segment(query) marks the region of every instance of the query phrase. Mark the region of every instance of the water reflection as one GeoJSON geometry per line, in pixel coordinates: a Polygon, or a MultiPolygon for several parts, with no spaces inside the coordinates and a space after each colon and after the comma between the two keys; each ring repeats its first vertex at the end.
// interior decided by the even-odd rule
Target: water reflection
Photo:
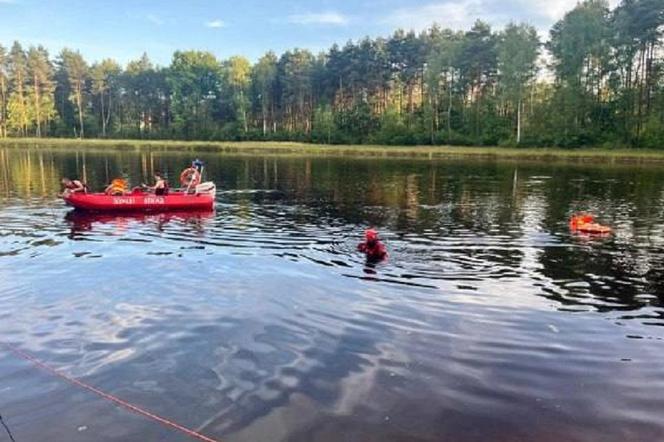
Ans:
{"type": "Polygon", "coordinates": [[[112,230],[119,234],[124,233],[134,225],[139,224],[153,226],[156,231],[164,231],[164,227],[171,222],[176,222],[186,226],[202,235],[205,231],[205,226],[213,220],[215,215],[215,211],[183,211],[152,213],[99,213],[71,210],[63,217],[71,226],[69,239],[76,239],[78,234],[92,231],[95,226],[105,226],[104,231],[112,230]]]}
{"type": "MultiPolygon", "coordinates": [[[[229,191],[220,193],[220,204],[228,204],[227,218],[213,224],[233,231],[256,230],[256,245],[265,249],[265,239],[276,246],[288,228],[327,231],[337,226],[374,225],[393,233],[398,258],[393,265],[403,271],[399,277],[414,280],[454,276],[464,278],[494,278],[517,277],[531,271],[539,260],[542,276],[550,278],[556,293],[569,293],[568,299],[581,300],[580,291],[591,297],[609,298],[618,290],[620,301],[634,308],[643,304],[629,302],[640,293],[661,287],[662,271],[658,230],[661,207],[663,188],[657,169],[639,168],[638,180],[634,168],[588,168],[566,165],[515,165],[508,163],[458,163],[296,158],[238,158],[207,155],[209,176],[229,191]],[[577,209],[593,211],[616,228],[616,235],[599,241],[596,237],[570,237],[564,226],[566,218],[577,209]],[[584,290],[569,289],[566,280],[585,280],[589,274],[598,275],[584,290]]],[[[188,160],[187,155],[120,152],[111,153],[4,149],[0,150],[0,193],[8,200],[51,200],[61,175],[81,176],[98,189],[111,177],[124,173],[136,184],[149,176],[156,167],[166,171],[172,181],[188,160]]],[[[90,229],[95,220],[77,219],[71,214],[72,233],[90,229]]],[[[153,224],[160,230],[170,215],[133,220],[153,224]]],[[[120,230],[128,220],[116,217],[115,224],[120,230]]],[[[656,290],[657,304],[661,303],[661,291],[656,290]]],[[[99,218],[98,223],[110,222],[99,218]]]]}
{"type": "MultiPolygon", "coordinates": [[[[226,189],[218,196],[224,218],[211,221],[209,243],[246,247],[289,249],[295,231],[302,242],[324,240],[326,233],[356,235],[364,224],[377,226],[389,233],[396,256],[392,267],[399,271],[389,276],[410,281],[455,278],[463,280],[519,277],[535,271],[548,279],[543,295],[586,305],[585,298],[612,299],[602,308],[611,308],[617,298],[626,308],[638,308],[643,302],[633,301],[641,292],[653,293],[656,305],[661,306],[662,259],[660,222],[664,187],[657,168],[609,167],[590,168],[581,166],[498,163],[357,160],[321,158],[243,158],[203,155],[210,177],[226,189]],[[592,211],[616,229],[616,235],[606,238],[571,236],[564,225],[569,215],[579,210],[592,211]],[[254,231],[253,241],[234,242],[238,237],[229,232],[254,231]],[[569,287],[568,281],[584,281],[584,289],[569,287]]],[[[52,200],[61,175],[84,177],[93,188],[100,188],[112,177],[124,173],[136,184],[161,168],[173,182],[190,157],[184,154],[116,152],[110,153],[7,149],[0,150],[0,193],[7,201],[52,200]]],[[[71,234],[89,230],[95,222],[108,225],[112,220],[100,218],[96,220],[70,213],[71,234]]],[[[133,218],[134,222],[153,224],[158,231],[177,214],[133,218]]],[[[131,220],[115,216],[113,223],[119,231],[131,220]]],[[[330,265],[330,259],[310,258],[330,265]]],[[[347,249],[337,261],[346,262],[347,249]]]]}
{"type": "MultiPolygon", "coordinates": [[[[173,181],[193,154],[0,149],[0,300],[0,334],[63,369],[188,425],[225,440],[337,440],[341,437],[350,440],[656,440],[664,431],[660,417],[664,387],[661,379],[664,302],[664,180],[658,167],[595,167],[566,164],[277,157],[242,157],[202,154],[209,176],[219,187],[216,212],[106,215],[71,212],[55,197],[60,176],[83,176],[93,188],[101,188],[111,177],[126,173],[133,186],[159,168],[173,181]],[[603,238],[573,236],[566,225],[570,214],[588,209],[616,230],[614,236],[603,238]],[[388,261],[370,264],[355,249],[367,226],[376,226],[390,251],[388,261]]],[[[70,422],[84,422],[95,430],[95,440],[179,440],[168,432],[114,411],[99,414],[100,404],[48,379],[37,378],[18,362],[0,354],[0,392],[11,391],[11,397],[0,393],[0,410],[18,419],[17,433],[24,440],[41,440],[46,433],[60,440],[90,440],[87,433],[77,433],[70,422]]]]}

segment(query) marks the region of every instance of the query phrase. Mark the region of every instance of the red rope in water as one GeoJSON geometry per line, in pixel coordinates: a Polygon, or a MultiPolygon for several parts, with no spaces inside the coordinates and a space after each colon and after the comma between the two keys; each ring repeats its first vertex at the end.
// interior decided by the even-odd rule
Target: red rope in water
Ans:
{"type": "Polygon", "coordinates": [[[47,365],[33,356],[10,344],[2,343],[6,348],[17,356],[30,362],[36,366],[72,384],[84,389],[97,395],[104,399],[114,403],[135,413],[141,415],[161,424],[181,432],[193,438],[207,442],[220,442],[216,440],[157,415],[101,390],[69,376],[47,365]]]}

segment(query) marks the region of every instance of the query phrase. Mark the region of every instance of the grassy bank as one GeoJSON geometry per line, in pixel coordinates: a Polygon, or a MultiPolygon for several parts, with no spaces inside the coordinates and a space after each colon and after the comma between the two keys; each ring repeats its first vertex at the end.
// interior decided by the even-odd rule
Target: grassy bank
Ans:
{"type": "Polygon", "coordinates": [[[512,148],[494,147],[439,146],[395,146],[373,145],[322,145],[292,142],[215,142],[193,141],[137,140],[110,140],[90,139],[86,140],[68,139],[40,139],[32,138],[16,139],[0,139],[0,147],[55,148],[87,149],[101,151],[111,149],[115,150],[136,151],[148,150],[163,151],[219,152],[224,153],[262,155],[268,154],[289,155],[318,155],[397,158],[439,158],[472,157],[541,160],[557,160],[611,162],[664,162],[664,150],[620,149],[589,149],[512,148]]]}

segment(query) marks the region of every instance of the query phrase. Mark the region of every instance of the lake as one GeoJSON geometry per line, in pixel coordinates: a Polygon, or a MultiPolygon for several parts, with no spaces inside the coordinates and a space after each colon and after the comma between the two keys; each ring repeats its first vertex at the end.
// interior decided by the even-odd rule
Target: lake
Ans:
{"type": "MultiPolygon", "coordinates": [[[[121,408],[34,365],[2,346],[10,343],[63,373],[213,438],[225,441],[516,441],[648,441],[664,439],[664,166],[519,162],[488,160],[415,160],[280,156],[234,156],[203,153],[49,150],[2,148],[0,155],[0,414],[17,441],[190,441],[179,432],[121,408]],[[206,162],[206,176],[218,184],[215,212],[136,215],[87,215],[74,212],[57,198],[61,176],[81,176],[97,190],[122,173],[135,185],[149,180],[154,169],[164,170],[173,185],[195,155],[206,162]],[[616,231],[610,238],[572,234],[567,225],[571,213],[590,210],[616,231]],[[368,226],[377,227],[390,252],[387,262],[368,264],[355,248],[368,226]]],[[[9,440],[0,426],[0,441],[9,440]]]]}

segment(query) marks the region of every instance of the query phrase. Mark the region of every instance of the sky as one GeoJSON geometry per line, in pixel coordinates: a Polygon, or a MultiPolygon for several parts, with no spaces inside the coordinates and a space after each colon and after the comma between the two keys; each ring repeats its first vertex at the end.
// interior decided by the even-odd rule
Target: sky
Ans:
{"type": "MultiPolygon", "coordinates": [[[[26,46],[42,44],[54,55],[64,47],[79,49],[89,62],[110,57],[122,63],[139,58],[145,51],[156,64],[168,65],[174,51],[190,49],[206,50],[223,59],[233,55],[243,55],[254,61],[270,49],[279,54],[291,48],[306,48],[316,52],[327,49],[335,42],[343,45],[346,41],[367,36],[387,36],[398,28],[422,30],[434,23],[455,29],[468,29],[476,19],[483,19],[499,29],[510,21],[525,22],[535,26],[543,36],[547,36],[549,27],[575,5],[577,0],[313,0],[304,1],[284,0],[180,0],[0,0],[0,43],[7,47],[16,39],[26,46]]],[[[617,0],[611,0],[612,7],[617,0]]]]}

